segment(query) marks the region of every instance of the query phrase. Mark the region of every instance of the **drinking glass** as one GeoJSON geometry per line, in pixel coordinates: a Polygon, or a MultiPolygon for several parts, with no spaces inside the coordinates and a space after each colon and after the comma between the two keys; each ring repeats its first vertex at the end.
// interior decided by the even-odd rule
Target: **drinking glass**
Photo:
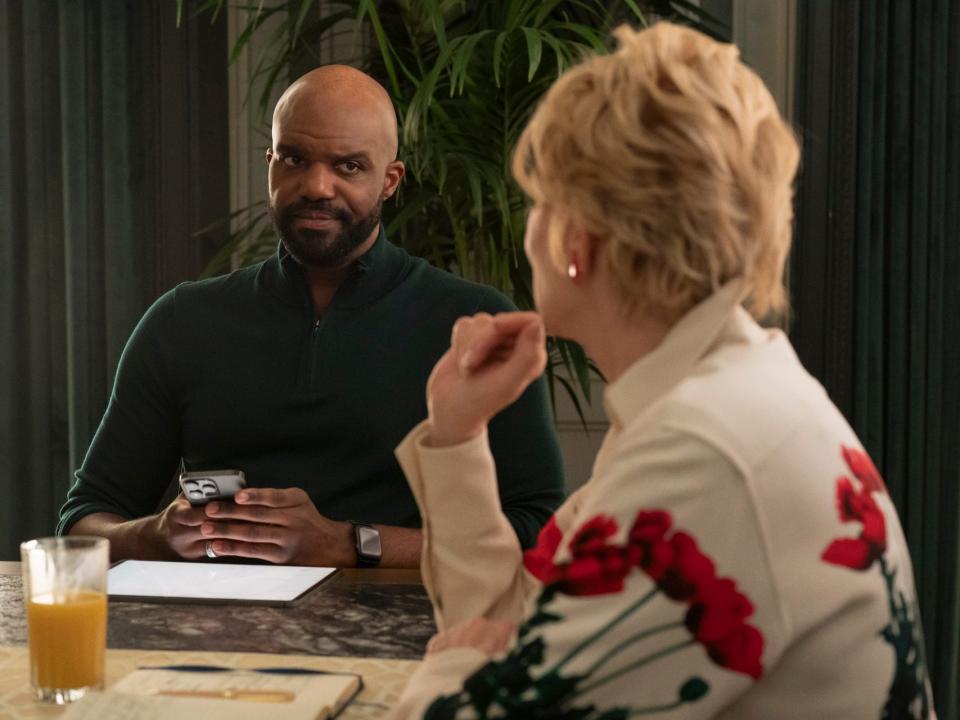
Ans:
{"type": "Polygon", "coordinates": [[[109,542],[104,538],[72,536],[35,539],[21,544],[23,590],[27,619],[32,689],[36,700],[64,704],[78,700],[90,689],[103,689],[107,620],[107,601],[106,582],[109,563],[109,542]]]}

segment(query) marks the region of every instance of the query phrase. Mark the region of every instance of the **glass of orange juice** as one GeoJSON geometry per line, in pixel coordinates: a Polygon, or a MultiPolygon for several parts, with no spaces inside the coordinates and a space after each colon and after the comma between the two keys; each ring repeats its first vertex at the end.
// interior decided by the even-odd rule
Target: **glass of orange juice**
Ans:
{"type": "Polygon", "coordinates": [[[80,699],[88,690],[103,689],[107,622],[107,571],[109,563],[109,542],[104,538],[71,536],[36,539],[21,543],[22,577],[27,618],[32,690],[37,700],[64,704],[80,699]]]}

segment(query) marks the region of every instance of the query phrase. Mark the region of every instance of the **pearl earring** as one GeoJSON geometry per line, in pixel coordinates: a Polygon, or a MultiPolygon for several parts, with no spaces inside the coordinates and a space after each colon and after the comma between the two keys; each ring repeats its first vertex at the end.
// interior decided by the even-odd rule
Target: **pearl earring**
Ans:
{"type": "Polygon", "coordinates": [[[568,265],[567,272],[569,279],[576,279],[579,274],[579,268],[575,260],[571,260],[568,265]]]}

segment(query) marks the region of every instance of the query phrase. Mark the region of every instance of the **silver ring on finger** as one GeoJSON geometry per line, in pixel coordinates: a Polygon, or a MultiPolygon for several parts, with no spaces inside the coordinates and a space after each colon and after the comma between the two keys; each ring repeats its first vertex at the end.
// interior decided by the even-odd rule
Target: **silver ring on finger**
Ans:
{"type": "Polygon", "coordinates": [[[208,558],[215,559],[219,557],[214,550],[211,542],[206,542],[205,552],[208,558]]]}

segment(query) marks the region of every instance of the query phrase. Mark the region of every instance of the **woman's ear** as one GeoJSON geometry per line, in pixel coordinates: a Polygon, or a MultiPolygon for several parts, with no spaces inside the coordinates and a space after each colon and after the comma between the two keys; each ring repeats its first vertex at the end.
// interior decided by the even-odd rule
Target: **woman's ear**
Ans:
{"type": "Polygon", "coordinates": [[[568,265],[568,274],[572,279],[589,277],[596,272],[605,240],[587,230],[581,222],[575,221],[569,225],[566,241],[566,250],[568,265]]]}

